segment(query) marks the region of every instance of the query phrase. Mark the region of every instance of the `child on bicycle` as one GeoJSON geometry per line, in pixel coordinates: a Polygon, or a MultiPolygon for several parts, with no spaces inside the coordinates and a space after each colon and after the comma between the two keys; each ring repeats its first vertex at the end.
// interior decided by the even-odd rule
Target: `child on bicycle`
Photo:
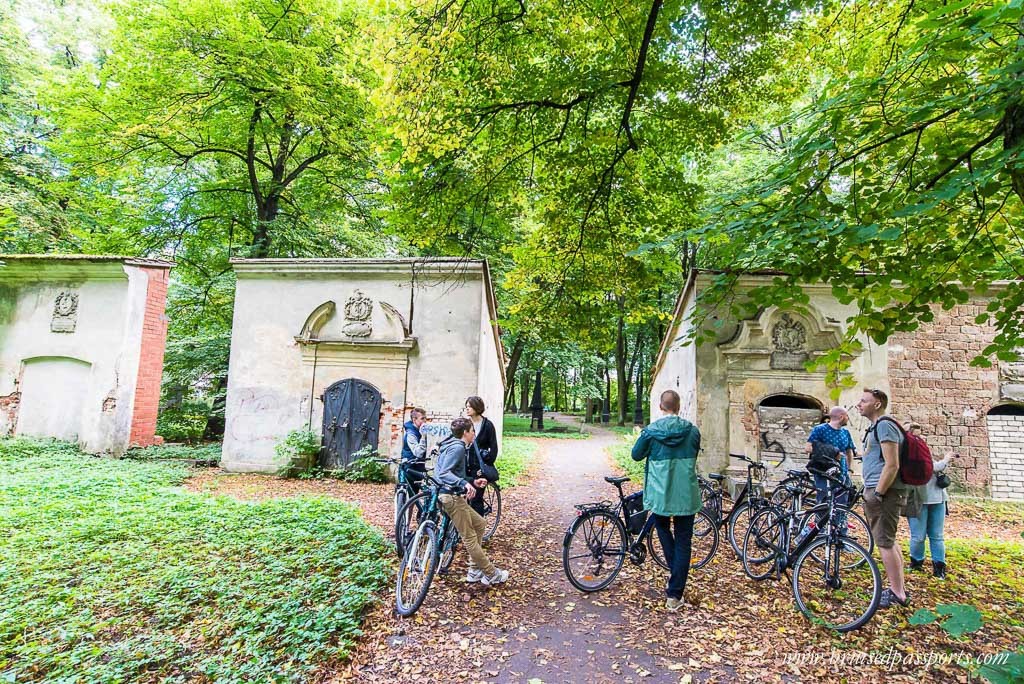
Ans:
{"type": "Polygon", "coordinates": [[[475,437],[475,433],[472,422],[466,418],[458,418],[451,422],[452,435],[440,443],[435,469],[435,478],[444,485],[446,492],[439,495],[439,501],[461,536],[469,555],[469,568],[466,578],[466,582],[479,582],[486,586],[500,584],[508,580],[509,571],[496,568],[482,548],[482,538],[486,530],[486,523],[483,517],[468,504],[487,483],[486,478],[467,479],[467,462],[475,437]]]}
{"type": "Polygon", "coordinates": [[[401,456],[403,465],[406,469],[406,477],[415,494],[419,493],[426,473],[425,466],[425,459],[426,445],[419,430],[425,422],[425,411],[420,408],[413,408],[410,413],[410,420],[405,422],[401,456]]]}

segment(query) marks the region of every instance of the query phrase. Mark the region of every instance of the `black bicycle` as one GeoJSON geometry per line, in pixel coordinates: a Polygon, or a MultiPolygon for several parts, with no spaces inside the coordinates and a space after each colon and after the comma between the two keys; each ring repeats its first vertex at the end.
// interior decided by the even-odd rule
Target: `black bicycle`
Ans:
{"type": "Polygon", "coordinates": [[[723,485],[728,476],[713,473],[700,479],[703,506],[702,510],[710,517],[717,527],[725,527],[730,545],[738,560],[742,555],[742,539],[753,515],[771,504],[764,494],[763,482],[767,478],[768,468],[764,463],[754,461],[746,456],[739,454],[730,454],[731,458],[743,461],[747,464],[747,474],[745,483],[733,502],[731,509],[724,512],[724,499],[730,496],[723,485]]]}
{"type": "Polygon", "coordinates": [[[844,494],[849,494],[851,489],[840,478],[837,467],[824,474],[830,483],[825,502],[812,509],[813,524],[803,524],[799,522],[807,519],[807,513],[792,504],[789,511],[773,506],[762,511],[753,518],[744,538],[742,559],[746,575],[756,580],[779,577],[791,569],[792,590],[798,607],[808,619],[840,632],[852,631],[866,624],[878,608],[882,589],[880,573],[870,551],[846,534],[848,517],[855,513],[836,501],[844,494]]]}
{"type": "MultiPolygon", "coordinates": [[[[584,592],[598,591],[608,586],[620,571],[627,557],[635,564],[641,565],[648,554],[666,571],[670,566],[661,546],[658,534],[652,534],[655,518],[647,514],[640,502],[641,492],[626,496],[622,490],[622,485],[629,477],[604,477],[605,481],[617,487],[619,504],[606,501],[576,505],[577,517],[570,525],[563,540],[563,568],[568,579],[573,586],[584,592]]],[[[703,568],[714,555],[719,544],[718,527],[704,511],[695,514],[692,541],[691,569],[703,568]]]]}

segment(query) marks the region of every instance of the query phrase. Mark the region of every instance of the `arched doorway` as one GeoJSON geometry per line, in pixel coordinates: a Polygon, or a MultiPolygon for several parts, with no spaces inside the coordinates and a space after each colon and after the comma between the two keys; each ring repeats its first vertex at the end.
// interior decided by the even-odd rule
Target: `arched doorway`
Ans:
{"type": "Polygon", "coordinates": [[[1006,403],[994,407],[987,413],[987,426],[989,443],[992,499],[1024,501],[1024,404],[1006,403]]]}
{"type": "Polygon", "coordinates": [[[759,438],[758,448],[761,459],[776,467],[787,468],[801,467],[806,461],[804,446],[811,429],[820,422],[823,416],[823,406],[816,398],[793,393],[780,393],[764,397],[758,404],[757,411],[759,438]]]}
{"type": "Polygon", "coordinates": [[[90,396],[89,383],[91,372],[91,364],[76,358],[52,356],[24,359],[21,383],[21,396],[15,433],[19,435],[52,438],[71,441],[77,441],[81,428],[86,399],[90,396]]]}
{"type": "Polygon", "coordinates": [[[376,449],[381,415],[381,396],[378,389],[366,381],[354,378],[348,378],[332,384],[324,393],[324,406],[321,453],[319,463],[326,470],[344,469],[352,462],[352,455],[368,445],[376,449]]]}

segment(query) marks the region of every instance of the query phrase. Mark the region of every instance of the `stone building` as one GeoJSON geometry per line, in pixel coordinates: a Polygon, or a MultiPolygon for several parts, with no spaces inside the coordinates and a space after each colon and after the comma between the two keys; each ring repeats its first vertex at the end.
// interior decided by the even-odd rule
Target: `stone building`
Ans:
{"type": "Polygon", "coordinates": [[[0,435],[20,435],[46,437],[77,441],[85,451],[120,454],[131,445],[147,446],[154,443],[167,325],[165,306],[170,262],[114,256],[87,256],[0,255],[0,435]]]}
{"type": "Polygon", "coordinates": [[[504,384],[504,358],[497,326],[497,308],[486,261],[430,257],[426,259],[288,259],[232,260],[237,279],[226,410],[226,426],[222,465],[231,471],[273,471],[281,466],[274,447],[292,430],[308,428],[322,435],[321,465],[330,469],[344,466],[365,445],[395,456],[400,452],[402,425],[412,407],[426,408],[430,421],[445,424],[461,413],[467,395],[481,395],[501,437],[504,384]]]}
{"type": "MultiPolygon", "coordinates": [[[[747,320],[736,321],[726,316],[709,318],[716,332],[713,340],[697,346],[685,344],[699,294],[710,285],[715,272],[692,271],[677,302],[674,316],[656,361],[651,398],[652,415],[657,415],[659,392],[675,388],[683,399],[683,415],[699,425],[703,438],[702,466],[707,471],[740,473],[727,454],[740,453],[782,462],[779,471],[805,464],[803,448],[808,432],[832,405],[823,370],[806,371],[805,364],[834,348],[845,333],[847,322],[856,312],[856,305],[837,302],[828,283],[803,285],[810,302],[800,310],[765,307],[747,320]]],[[[974,318],[986,308],[987,300],[975,299],[947,311],[936,308],[934,321],[911,333],[897,333],[880,346],[862,337],[863,350],[852,360],[850,371],[858,384],[842,392],[837,403],[849,409],[854,440],[859,445],[867,425],[855,409],[864,387],[883,389],[890,395],[889,413],[900,420],[921,423],[926,441],[940,455],[951,449],[962,454],[951,473],[959,486],[1000,499],[1024,500],[1024,363],[994,363],[991,368],[974,368],[969,362],[993,341],[994,329],[976,324],[974,318]]],[[[738,293],[767,284],[776,272],[745,274],[738,282],[738,293]]]]}

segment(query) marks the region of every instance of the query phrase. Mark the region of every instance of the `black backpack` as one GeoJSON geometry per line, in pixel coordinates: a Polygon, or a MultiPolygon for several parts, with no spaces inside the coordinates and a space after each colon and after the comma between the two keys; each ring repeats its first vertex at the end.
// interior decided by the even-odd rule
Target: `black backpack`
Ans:
{"type": "Polygon", "coordinates": [[[841,453],[835,446],[826,442],[818,441],[813,441],[811,453],[806,467],[808,471],[815,472],[820,474],[826,472],[830,469],[839,466],[841,453]]]}

